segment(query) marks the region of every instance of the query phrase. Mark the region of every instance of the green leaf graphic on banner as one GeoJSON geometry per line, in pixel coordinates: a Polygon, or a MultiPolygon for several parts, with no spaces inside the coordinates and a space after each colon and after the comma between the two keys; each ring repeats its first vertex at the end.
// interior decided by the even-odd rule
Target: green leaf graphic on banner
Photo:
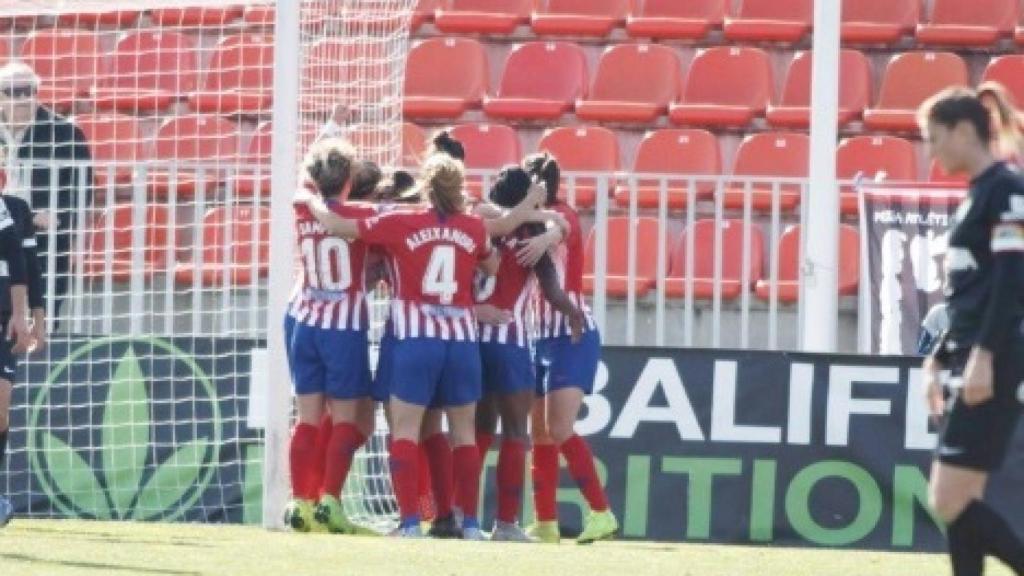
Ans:
{"type": "Polygon", "coordinates": [[[147,452],[150,441],[150,424],[149,401],[146,388],[146,381],[133,350],[129,347],[115,370],[104,409],[102,429],[103,463],[104,475],[118,518],[125,518],[132,501],[139,490],[140,481],[144,471],[147,452]]]}
{"type": "Polygon", "coordinates": [[[63,494],[70,500],[72,504],[86,514],[92,514],[98,519],[111,519],[110,511],[104,496],[104,492],[93,472],[92,468],[86,461],[61,439],[50,433],[44,431],[42,442],[43,449],[42,453],[54,482],[63,494]]]}
{"type": "Polygon", "coordinates": [[[142,489],[132,514],[132,519],[143,520],[155,519],[179,500],[196,482],[201,474],[204,457],[209,446],[209,440],[205,437],[201,437],[184,444],[160,466],[142,489]]]}

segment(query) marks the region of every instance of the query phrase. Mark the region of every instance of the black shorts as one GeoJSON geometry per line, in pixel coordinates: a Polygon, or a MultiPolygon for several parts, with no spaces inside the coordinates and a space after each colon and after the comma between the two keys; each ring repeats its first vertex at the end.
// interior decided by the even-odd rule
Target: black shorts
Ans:
{"type": "Polygon", "coordinates": [[[15,377],[17,365],[17,360],[12,351],[13,342],[9,341],[6,336],[10,318],[8,314],[0,317],[0,378],[13,383],[15,377]]]}
{"type": "MultiPolygon", "coordinates": [[[[964,403],[959,393],[955,393],[940,433],[936,456],[939,461],[959,467],[988,472],[997,470],[1002,464],[1015,431],[1016,424],[1024,402],[1024,340],[1016,340],[995,356],[994,365],[994,397],[987,402],[970,407],[964,403]]],[[[948,367],[955,378],[962,375],[969,354],[965,352],[950,354],[948,367]]]]}

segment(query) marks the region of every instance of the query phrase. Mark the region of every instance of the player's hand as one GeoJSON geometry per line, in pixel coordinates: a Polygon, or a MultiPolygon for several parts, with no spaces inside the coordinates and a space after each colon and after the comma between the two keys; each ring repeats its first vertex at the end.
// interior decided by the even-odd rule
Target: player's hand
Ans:
{"type": "Polygon", "coordinates": [[[6,336],[8,341],[13,342],[12,347],[12,352],[16,354],[21,354],[27,352],[31,346],[32,340],[32,335],[26,318],[15,313],[11,318],[8,324],[7,332],[6,336]]]}
{"type": "Polygon", "coordinates": [[[584,330],[586,319],[584,314],[580,308],[576,307],[568,317],[568,321],[569,325],[571,342],[575,344],[579,342],[582,336],[584,330]]]}
{"type": "Polygon", "coordinates": [[[523,202],[532,207],[540,207],[546,204],[547,198],[547,186],[542,182],[538,181],[534,181],[531,185],[523,202]]]}
{"type": "Polygon", "coordinates": [[[994,395],[993,370],[993,359],[992,352],[980,347],[976,346],[971,351],[963,375],[963,387],[961,392],[963,400],[968,406],[975,406],[990,400],[994,395]]]}
{"type": "Polygon", "coordinates": [[[32,324],[31,331],[34,342],[32,351],[39,351],[45,349],[47,342],[46,323],[45,312],[41,310],[34,310],[32,316],[32,324]]]}
{"type": "Polygon", "coordinates": [[[53,222],[51,213],[47,210],[40,210],[34,214],[32,222],[36,229],[43,230],[49,230],[53,222]]]}
{"type": "Polygon", "coordinates": [[[922,377],[925,390],[925,398],[933,423],[938,424],[944,414],[945,402],[941,377],[942,366],[933,356],[927,356],[922,365],[922,377]]]}
{"type": "Polygon", "coordinates": [[[477,304],[474,308],[477,321],[483,324],[487,324],[499,326],[507,324],[512,320],[513,316],[511,312],[501,309],[489,304],[477,304]]]}
{"type": "Polygon", "coordinates": [[[549,249],[557,244],[560,238],[560,235],[556,229],[554,234],[549,231],[526,240],[519,243],[516,255],[517,262],[522,266],[526,268],[531,268],[546,254],[549,249]]]}

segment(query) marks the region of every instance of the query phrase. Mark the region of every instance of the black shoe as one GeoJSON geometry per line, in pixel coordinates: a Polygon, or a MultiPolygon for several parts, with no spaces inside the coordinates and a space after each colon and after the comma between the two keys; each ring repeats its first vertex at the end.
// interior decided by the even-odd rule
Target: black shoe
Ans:
{"type": "Polygon", "coordinates": [[[457,524],[452,514],[445,517],[436,519],[432,523],[427,535],[433,538],[446,539],[461,539],[463,535],[461,527],[457,524]]]}

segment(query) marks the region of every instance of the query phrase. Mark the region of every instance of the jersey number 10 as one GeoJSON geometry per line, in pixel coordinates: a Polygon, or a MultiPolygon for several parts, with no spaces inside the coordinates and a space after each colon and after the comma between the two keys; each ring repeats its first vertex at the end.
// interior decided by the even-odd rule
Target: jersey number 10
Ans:
{"type": "Polygon", "coordinates": [[[316,289],[334,291],[343,291],[348,289],[352,282],[350,256],[348,244],[345,240],[334,237],[321,238],[323,239],[306,238],[301,241],[300,248],[308,281],[311,288],[316,289]]]}

